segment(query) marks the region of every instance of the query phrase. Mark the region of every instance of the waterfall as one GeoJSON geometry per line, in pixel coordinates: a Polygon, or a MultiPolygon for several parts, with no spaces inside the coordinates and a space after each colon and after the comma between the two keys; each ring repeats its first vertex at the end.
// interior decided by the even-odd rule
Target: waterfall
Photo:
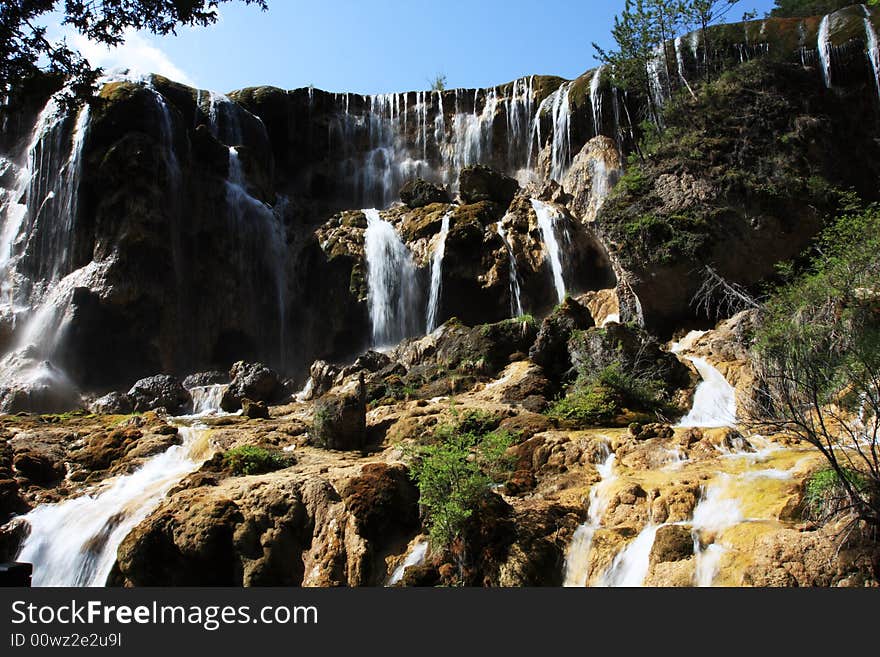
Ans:
{"type": "MultiPolygon", "coordinates": [[[[352,199],[364,205],[385,208],[395,201],[401,185],[408,180],[418,177],[456,189],[461,169],[474,164],[492,165],[521,180],[532,179],[534,143],[539,154],[543,150],[541,118],[550,123],[551,175],[560,181],[571,164],[572,150],[570,91],[573,82],[565,82],[536,107],[535,80],[534,76],[518,79],[506,87],[469,90],[456,89],[448,92],[428,91],[355,97],[350,94],[334,94],[336,112],[328,127],[331,137],[331,150],[340,149],[339,178],[352,199]],[[498,133],[496,121],[506,122],[506,162],[493,142],[498,133]]],[[[596,80],[592,98],[598,120],[602,120],[600,80],[596,80]]]]}
{"type": "Polygon", "coordinates": [[[735,498],[726,497],[725,493],[730,477],[722,474],[720,483],[711,486],[705,491],[693,512],[692,529],[694,540],[694,552],[696,556],[696,567],[694,581],[696,586],[705,587],[712,586],[719,569],[721,559],[726,549],[714,540],[721,532],[742,522],[743,518],[739,503],[735,498]],[[701,535],[705,533],[713,535],[713,541],[704,546],[701,535]]]}
{"type": "Polygon", "coordinates": [[[402,580],[407,568],[414,566],[422,565],[425,562],[429,545],[427,540],[421,539],[410,550],[403,561],[396,567],[387,581],[386,586],[394,586],[402,580]]]}
{"type": "Polygon", "coordinates": [[[431,285],[428,305],[427,310],[427,322],[426,320],[427,333],[432,333],[437,327],[437,323],[442,287],[442,268],[447,238],[450,226],[450,220],[453,212],[449,211],[444,215],[437,243],[432,260],[431,273],[431,285]]]}
{"type": "Polygon", "coordinates": [[[832,88],[832,48],[830,38],[830,15],[825,15],[821,21],[818,34],[818,54],[822,69],[823,79],[827,88],[832,88]]]}
{"type": "Polygon", "coordinates": [[[413,319],[418,300],[417,270],[410,252],[392,225],[381,218],[378,209],[367,209],[363,211],[367,218],[368,226],[365,233],[365,254],[367,267],[368,304],[372,327],[373,347],[392,346],[417,332],[413,319]]]}
{"type": "Polygon", "coordinates": [[[189,389],[193,402],[193,416],[200,416],[217,415],[222,413],[221,402],[224,394],[228,388],[228,384],[218,384],[206,386],[197,386],[189,389]]]}
{"type": "Polygon", "coordinates": [[[674,39],[674,46],[676,58],[677,72],[680,79],[683,83],[687,84],[685,69],[685,65],[683,49],[683,38],[680,36],[674,39]]]}
{"type": "Polygon", "coordinates": [[[496,224],[496,231],[503,242],[509,258],[509,286],[511,313],[511,317],[521,317],[525,314],[523,308],[521,298],[521,291],[517,269],[515,254],[511,244],[508,242],[506,232],[503,226],[504,218],[496,224]]]}
{"type": "Polygon", "coordinates": [[[867,7],[863,5],[866,16],[864,21],[866,34],[868,57],[873,70],[878,97],[880,97],[880,43],[875,29],[872,22],[871,15],[867,7]]]}
{"type": "Polygon", "coordinates": [[[595,136],[600,135],[602,126],[602,104],[601,81],[601,77],[605,67],[601,65],[594,73],[590,85],[590,96],[594,129],[595,136]]]}
{"type": "Polygon", "coordinates": [[[665,66],[665,44],[662,44],[653,51],[646,64],[646,70],[649,84],[651,99],[653,102],[657,120],[659,121],[659,110],[664,106],[666,99],[666,91],[662,79],[662,73],[665,66]]]}
{"type": "MultiPolygon", "coordinates": [[[[279,329],[279,354],[283,363],[285,351],[284,329],[287,311],[286,302],[286,233],[280,218],[270,206],[250,195],[247,189],[247,182],[237,147],[230,147],[228,159],[228,178],[226,186],[226,199],[234,226],[242,245],[248,245],[251,251],[240,249],[243,270],[253,270],[253,266],[268,254],[269,273],[274,280],[276,309],[279,329]]],[[[251,297],[257,299],[257,290],[253,288],[251,297]]]]}
{"type": "Polygon", "coordinates": [[[677,427],[698,427],[703,428],[726,427],[732,427],[736,425],[736,407],[735,390],[718,370],[704,359],[696,357],[687,357],[696,368],[702,379],[695,392],[692,410],[678,423],[677,427]]]}
{"type": "Polygon", "coordinates": [[[8,195],[2,208],[5,217],[0,234],[0,309],[7,305],[10,311],[15,312],[15,287],[14,266],[16,258],[15,247],[16,240],[20,237],[30,214],[29,205],[36,207],[51,199],[56,193],[49,188],[56,185],[50,181],[49,165],[59,157],[53,152],[58,140],[54,136],[64,118],[61,114],[57,103],[53,97],[46,105],[37,119],[28,145],[25,150],[27,161],[16,177],[15,188],[8,195]],[[17,203],[24,197],[24,203],[17,203]]]}
{"type": "Polygon", "coordinates": [[[209,91],[209,106],[208,111],[209,125],[213,136],[222,142],[229,145],[239,145],[243,143],[241,124],[238,115],[239,107],[225,95],[209,91]]]}
{"type": "Polygon", "coordinates": [[[566,556],[564,578],[564,587],[581,587],[586,586],[589,578],[590,562],[590,557],[594,535],[600,527],[610,500],[610,493],[617,478],[614,467],[616,457],[606,445],[606,453],[605,460],[597,466],[600,477],[600,481],[592,487],[589,494],[589,504],[587,521],[576,530],[566,556]]]}
{"type": "Polygon", "coordinates": [[[483,109],[479,111],[478,103],[479,89],[474,94],[474,109],[472,114],[458,113],[454,116],[452,140],[443,150],[447,155],[447,179],[450,184],[456,182],[460,171],[467,166],[483,162],[485,157],[491,154],[492,146],[492,130],[498,103],[497,93],[495,89],[485,90],[483,109]],[[455,180],[451,180],[449,176],[454,176],[455,180]]]}
{"type": "Polygon", "coordinates": [[[599,586],[614,587],[639,587],[643,585],[648,573],[650,565],[650,556],[658,530],[662,526],[649,522],[633,541],[628,544],[614,559],[611,565],[599,580],[599,586]]]}
{"type": "Polygon", "coordinates": [[[534,76],[514,81],[510,97],[507,101],[507,126],[508,162],[515,163],[523,150],[530,147],[530,137],[532,130],[532,126],[534,102],[534,76]]]}
{"type": "Polygon", "coordinates": [[[17,521],[27,523],[30,530],[17,559],[34,565],[33,586],[104,586],[116,561],[118,548],[127,535],[155,509],[171,488],[185,476],[199,467],[209,455],[206,427],[179,426],[183,442],[150,459],[135,472],[117,477],[89,493],[55,504],[40,505],[17,521]]]}
{"type": "Polygon", "coordinates": [[[566,82],[544,100],[538,110],[538,115],[535,122],[538,133],[538,150],[542,147],[540,136],[540,118],[547,109],[550,113],[553,131],[551,145],[551,162],[550,177],[557,181],[562,180],[571,163],[572,155],[571,151],[570,100],[570,93],[571,83],[566,82]]]}
{"type": "Polygon", "coordinates": [[[541,232],[546,254],[550,262],[555,287],[559,302],[564,301],[566,294],[566,288],[564,279],[561,249],[556,233],[556,223],[560,215],[556,209],[536,199],[531,199],[531,203],[536,215],[541,232]]]}

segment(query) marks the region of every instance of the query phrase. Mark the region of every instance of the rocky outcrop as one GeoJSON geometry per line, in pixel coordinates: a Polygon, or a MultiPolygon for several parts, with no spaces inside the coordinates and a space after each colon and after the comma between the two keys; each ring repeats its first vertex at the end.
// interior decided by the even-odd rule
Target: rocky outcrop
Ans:
{"type": "Polygon", "coordinates": [[[261,363],[247,363],[240,361],[235,363],[229,373],[230,385],[224,392],[221,402],[221,408],[228,412],[234,412],[242,408],[243,400],[247,399],[253,402],[261,402],[270,403],[279,401],[285,394],[286,390],[277,373],[261,363]]]}
{"type": "Polygon", "coordinates": [[[127,394],[118,392],[112,392],[101,397],[90,404],[89,408],[92,413],[100,415],[123,415],[131,413],[135,410],[132,400],[127,394]]]}
{"type": "Polygon", "coordinates": [[[576,334],[568,343],[572,361],[580,372],[600,372],[603,368],[613,365],[619,366],[622,371],[648,377],[661,382],[669,393],[692,385],[691,372],[672,354],[664,350],[659,342],[644,330],[626,325],[613,323],[601,328],[593,328],[576,334]]]}
{"type": "Polygon", "coordinates": [[[529,356],[531,360],[542,367],[547,373],[556,378],[560,378],[570,370],[572,366],[568,348],[568,342],[574,332],[588,329],[594,326],[593,320],[588,310],[570,297],[561,304],[547,317],[543,321],[534,344],[530,347],[529,356]]]}
{"type": "Polygon", "coordinates": [[[311,435],[315,445],[328,449],[348,451],[362,449],[367,443],[366,420],[366,392],[362,380],[354,390],[347,393],[329,394],[315,402],[314,421],[311,435]]]}
{"type": "Polygon", "coordinates": [[[519,189],[516,180],[486,166],[480,165],[473,165],[462,170],[459,177],[459,194],[465,204],[472,204],[486,201],[493,202],[506,207],[510,204],[519,189]]]}
{"type": "Polygon", "coordinates": [[[133,411],[139,413],[160,409],[164,409],[171,414],[179,414],[189,409],[192,404],[192,398],[190,394],[177,379],[169,375],[156,375],[136,382],[126,395],[130,400],[133,411]]]}
{"type": "Polygon", "coordinates": [[[451,200],[448,193],[443,188],[422,179],[417,179],[405,183],[400,192],[400,198],[403,203],[411,209],[416,209],[437,203],[450,203],[451,200]]]}

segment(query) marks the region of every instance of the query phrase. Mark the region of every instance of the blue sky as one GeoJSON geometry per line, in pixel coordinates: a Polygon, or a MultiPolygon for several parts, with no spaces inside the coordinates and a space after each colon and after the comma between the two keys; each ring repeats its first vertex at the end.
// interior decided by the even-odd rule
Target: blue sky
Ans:
{"type": "MultiPolygon", "coordinates": [[[[311,85],[331,91],[374,93],[423,89],[437,72],[445,73],[450,87],[484,87],[502,83],[529,74],[551,74],[572,78],[595,65],[592,42],[609,45],[613,17],[623,7],[623,0],[270,0],[268,13],[236,3],[223,4],[220,23],[208,28],[182,29],[177,36],[159,37],[141,33],[130,33],[127,45],[114,52],[76,38],[71,40],[96,64],[108,68],[121,64],[164,74],[190,84],[223,92],[247,86],[269,84],[289,89],[311,85]]],[[[745,11],[757,10],[762,17],[773,5],[773,0],[743,0],[730,12],[730,20],[739,20],[745,11]]]]}

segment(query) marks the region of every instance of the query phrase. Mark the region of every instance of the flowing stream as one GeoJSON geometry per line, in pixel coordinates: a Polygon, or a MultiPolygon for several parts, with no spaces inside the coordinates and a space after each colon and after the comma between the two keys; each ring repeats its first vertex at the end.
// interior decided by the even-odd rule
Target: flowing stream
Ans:
{"type": "Polygon", "coordinates": [[[118,547],[129,533],[155,509],[173,486],[185,476],[199,467],[210,455],[208,428],[198,424],[178,424],[182,442],[151,458],[133,473],[119,476],[101,484],[91,492],[56,504],[40,505],[17,521],[27,523],[30,530],[17,559],[34,565],[33,586],[104,586],[116,560],[118,547]]]}

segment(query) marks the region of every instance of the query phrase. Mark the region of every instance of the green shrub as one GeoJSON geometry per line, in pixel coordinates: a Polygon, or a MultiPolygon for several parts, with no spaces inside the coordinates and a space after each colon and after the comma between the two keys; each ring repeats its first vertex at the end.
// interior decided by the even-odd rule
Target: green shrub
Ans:
{"type": "MultiPolygon", "coordinates": [[[[826,468],[815,473],[807,480],[804,499],[804,516],[817,520],[826,520],[842,509],[847,502],[848,496],[846,489],[837,471],[832,468],[826,468]]],[[[844,470],[844,475],[850,484],[856,491],[863,492],[868,488],[868,481],[865,476],[853,470],[844,470]]]]}
{"type": "Polygon", "coordinates": [[[231,449],[223,454],[223,465],[237,476],[257,475],[275,471],[289,467],[293,463],[293,459],[282,452],[277,450],[271,450],[256,446],[246,445],[231,449]]]}
{"type": "Polygon", "coordinates": [[[548,411],[548,415],[555,419],[580,425],[597,426],[609,421],[621,413],[624,408],[628,407],[646,411],[660,411],[666,409],[666,396],[662,382],[654,380],[629,372],[625,372],[619,363],[612,363],[596,373],[581,375],[564,398],[558,400],[548,411]]]}
{"type": "Polygon", "coordinates": [[[598,425],[610,420],[620,412],[619,402],[607,387],[596,385],[588,387],[581,384],[576,384],[575,388],[565,397],[555,402],[548,412],[549,416],[555,419],[582,425],[598,425]]]}
{"type": "Polygon", "coordinates": [[[420,490],[420,503],[425,512],[426,522],[433,546],[440,549],[448,547],[463,531],[479,502],[493,484],[505,483],[513,470],[513,459],[505,453],[517,441],[517,436],[507,431],[496,430],[498,418],[482,411],[469,411],[460,416],[453,410],[454,422],[436,427],[429,444],[406,448],[411,461],[410,471],[420,490]]]}
{"type": "Polygon", "coordinates": [[[757,329],[753,360],[757,367],[759,397],[749,415],[759,431],[793,434],[819,449],[830,465],[830,472],[816,475],[807,490],[807,512],[824,517],[846,508],[876,530],[880,525],[880,430],[875,420],[880,403],[880,214],[880,207],[873,206],[839,218],[819,239],[808,267],[798,277],[793,267],[783,272],[793,280],[775,290],[763,309],[757,329]],[[836,473],[843,473],[843,479],[835,482],[836,473]]]}

